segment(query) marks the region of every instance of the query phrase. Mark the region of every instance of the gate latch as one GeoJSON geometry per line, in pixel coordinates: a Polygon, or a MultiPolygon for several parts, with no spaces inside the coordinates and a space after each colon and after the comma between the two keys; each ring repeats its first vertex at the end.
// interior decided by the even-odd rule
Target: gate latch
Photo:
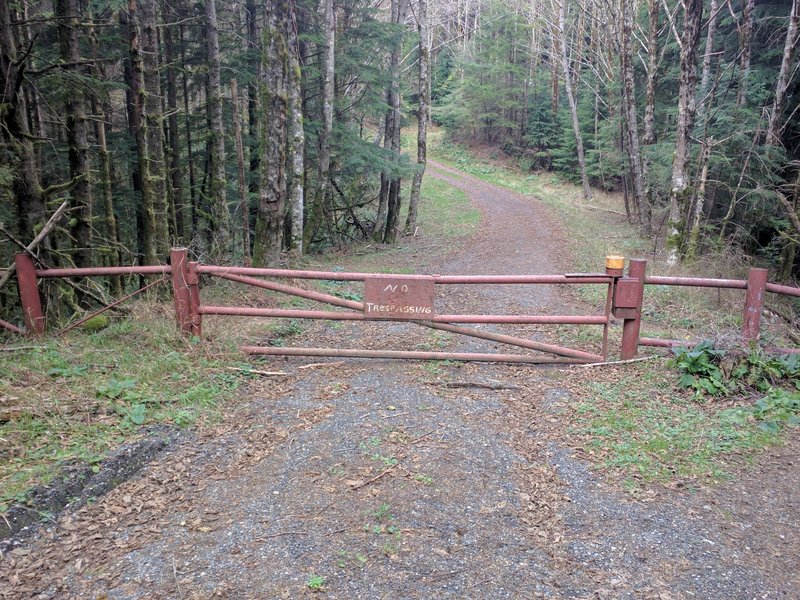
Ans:
{"type": "Polygon", "coordinates": [[[639,305],[640,282],[637,278],[623,277],[617,280],[614,291],[614,296],[612,306],[612,313],[616,318],[629,319],[636,318],[639,305]]]}

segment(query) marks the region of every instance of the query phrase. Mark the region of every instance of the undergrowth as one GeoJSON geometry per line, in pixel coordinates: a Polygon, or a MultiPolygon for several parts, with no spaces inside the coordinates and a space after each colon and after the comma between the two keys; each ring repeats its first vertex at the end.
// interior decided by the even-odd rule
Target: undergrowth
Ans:
{"type": "Polygon", "coordinates": [[[100,331],[76,331],[63,338],[41,340],[32,348],[0,353],[0,437],[3,441],[0,457],[0,512],[6,510],[11,502],[23,499],[30,488],[50,481],[66,465],[79,461],[91,464],[99,472],[102,459],[110,448],[139,436],[143,425],[166,424],[183,427],[216,419],[224,402],[232,396],[240,381],[239,375],[224,368],[239,359],[233,346],[221,338],[213,346],[183,339],[176,332],[173,320],[149,303],[137,304],[136,318],[119,319],[100,331]]]}
{"type": "Polygon", "coordinates": [[[663,363],[632,366],[622,377],[607,381],[589,382],[581,399],[573,408],[576,417],[573,432],[605,468],[619,471],[629,491],[636,493],[646,484],[691,481],[710,483],[728,478],[732,462],[754,459],[762,448],[783,443],[787,429],[800,424],[800,356],[772,356],[756,349],[748,353],[722,350],[707,342],[693,349],[679,348],[665,369],[663,363]]]}

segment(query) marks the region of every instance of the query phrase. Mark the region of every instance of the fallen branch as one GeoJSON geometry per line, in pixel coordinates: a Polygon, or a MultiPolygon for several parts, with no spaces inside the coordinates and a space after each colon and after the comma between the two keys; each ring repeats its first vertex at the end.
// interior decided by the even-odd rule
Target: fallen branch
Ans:
{"type": "Polygon", "coordinates": [[[397,467],[397,465],[393,465],[382,472],[378,475],[364,482],[357,485],[351,487],[351,491],[355,491],[373,483],[381,478],[393,470],[397,467]]]}
{"type": "Polygon", "coordinates": [[[593,363],[571,365],[569,366],[583,368],[603,366],[610,366],[633,363],[651,360],[660,358],[664,357],[654,355],[652,356],[641,357],[637,358],[624,360],[612,361],[593,363]]]}
{"type": "Polygon", "coordinates": [[[476,388],[494,390],[519,390],[520,386],[501,384],[497,384],[478,382],[472,382],[464,381],[462,382],[425,382],[429,385],[436,385],[451,388],[476,388]]]}
{"type": "Polygon", "coordinates": [[[228,366],[227,369],[240,372],[247,374],[251,374],[265,376],[287,376],[292,374],[287,372],[281,371],[265,371],[242,368],[228,366]]]}
{"type": "MultiPolygon", "coordinates": [[[[23,249],[27,252],[32,252],[58,223],[58,221],[67,209],[69,201],[65,200],[57,210],[53,214],[33,241],[23,249]]],[[[15,271],[16,265],[12,264],[5,270],[5,274],[0,279],[0,288],[2,288],[15,271]]],[[[19,243],[13,238],[9,238],[16,243],[19,243]]]]}
{"type": "Polygon", "coordinates": [[[614,210],[587,204],[583,204],[575,203],[573,206],[595,210],[606,212],[628,217],[626,213],[614,210]]]}
{"type": "Polygon", "coordinates": [[[37,349],[45,349],[47,346],[35,345],[29,346],[4,347],[0,347],[0,352],[12,352],[28,350],[37,349]]]}
{"type": "Polygon", "coordinates": [[[263,539],[278,537],[288,535],[309,535],[308,531],[297,530],[295,531],[283,531],[265,535],[260,537],[263,539]]]}
{"type": "Polygon", "coordinates": [[[307,369],[311,369],[323,367],[335,366],[342,365],[344,361],[336,361],[332,362],[312,363],[311,364],[299,366],[298,369],[303,370],[307,369]]]}

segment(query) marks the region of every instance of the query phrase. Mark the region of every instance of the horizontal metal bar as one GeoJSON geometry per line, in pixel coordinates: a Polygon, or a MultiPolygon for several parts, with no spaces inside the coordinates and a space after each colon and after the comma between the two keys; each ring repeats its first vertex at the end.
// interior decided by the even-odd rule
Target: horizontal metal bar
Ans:
{"type": "Polygon", "coordinates": [[[16,326],[4,320],[0,319],[0,327],[9,331],[16,334],[23,334],[22,330],[16,326]]]}
{"type": "Polygon", "coordinates": [[[701,278],[681,277],[655,276],[646,276],[643,282],[647,285],[662,285],[717,288],[747,289],[747,280],[729,279],[701,278]]]}
{"type": "Polygon", "coordinates": [[[364,307],[363,303],[344,299],[331,295],[304,289],[293,286],[263,280],[251,277],[227,274],[223,273],[215,273],[214,276],[241,283],[274,291],[346,308],[363,311],[364,307]]]}
{"type": "Polygon", "coordinates": [[[460,275],[452,276],[434,275],[436,284],[607,284],[613,281],[613,277],[600,275],[556,275],[490,275],[478,276],[460,275]]]}
{"type": "MultiPolygon", "coordinates": [[[[432,275],[435,284],[565,284],[600,283],[607,284],[614,279],[608,276],[591,274],[584,276],[577,274],[568,275],[494,275],[472,276],[454,276],[432,275]]],[[[200,265],[197,272],[204,274],[219,275],[224,274],[284,278],[347,281],[363,281],[370,277],[377,275],[383,276],[410,277],[405,274],[390,275],[386,274],[343,272],[309,271],[300,270],[200,265]]]]}
{"type": "Polygon", "coordinates": [[[492,324],[545,324],[604,325],[609,322],[608,316],[600,315],[523,315],[518,316],[510,315],[446,315],[436,315],[432,320],[438,323],[469,323],[492,324]]]}
{"type": "Polygon", "coordinates": [[[247,267],[239,267],[204,265],[198,265],[198,272],[202,274],[219,275],[223,274],[268,277],[302,279],[330,280],[341,281],[364,281],[371,274],[365,273],[312,271],[285,269],[278,269],[247,267]]]}
{"type": "Polygon", "coordinates": [[[382,358],[416,360],[450,360],[461,361],[542,364],[586,363],[591,361],[580,359],[559,357],[532,356],[512,354],[454,353],[448,352],[405,351],[367,350],[326,348],[297,348],[245,346],[240,349],[247,354],[256,355],[285,356],[334,357],[373,358],[382,358]]]}
{"type": "Polygon", "coordinates": [[[766,286],[766,290],[770,292],[787,295],[791,296],[800,297],[800,288],[796,287],[772,283],[767,282],[766,286]]]}
{"type": "Polygon", "coordinates": [[[641,337],[638,343],[640,346],[663,347],[669,348],[680,347],[692,347],[698,343],[697,341],[686,341],[666,339],[641,337]]]}
{"type": "Polygon", "coordinates": [[[108,267],[76,268],[67,268],[47,269],[37,270],[36,275],[40,278],[81,277],[123,275],[132,275],[167,274],[171,273],[171,269],[170,265],[153,265],[149,266],[130,266],[108,267]]]}
{"type": "MultiPolygon", "coordinates": [[[[350,313],[342,312],[292,309],[273,309],[267,308],[219,306],[201,305],[199,309],[200,314],[240,316],[260,316],[264,317],[364,321],[390,321],[386,319],[372,318],[357,312],[350,313]]],[[[520,316],[508,315],[438,315],[431,319],[425,320],[437,323],[528,324],[567,324],[604,325],[608,319],[604,316],[572,316],[524,315],[520,316]]],[[[416,320],[409,320],[406,322],[416,322],[416,320]]]]}
{"type": "Polygon", "coordinates": [[[479,330],[475,328],[461,327],[442,323],[424,322],[417,322],[421,325],[435,329],[501,343],[539,351],[553,353],[561,356],[585,359],[593,361],[600,361],[604,360],[602,356],[578,350],[507,335],[486,331],[479,330]]]}

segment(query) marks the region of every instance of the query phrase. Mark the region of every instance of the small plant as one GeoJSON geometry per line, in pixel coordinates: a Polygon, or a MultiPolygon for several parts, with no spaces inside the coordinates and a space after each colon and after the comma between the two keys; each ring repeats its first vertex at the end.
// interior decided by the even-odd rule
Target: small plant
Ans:
{"type": "Polygon", "coordinates": [[[390,511],[391,511],[389,504],[383,503],[376,510],[373,515],[377,520],[392,519],[393,517],[390,511]]]}
{"type": "Polygon", "coordinates": [[[419,473],[414,475],[414,480],[421,483],[425,485],[433,485],[433,478],[428,475],[419,473]]]}
{"type": "Polygon", "coordinates": [[[778,388],[771,388],[766,396],[756,401],[751,407],[739,407],[730,409],[723,412],[721,417],[736,425],[743,426],[752,418],[757,422],[760,429],[768,433],[778,434],[784,425],[793,426],[800,425],[800,392],[791,392],[778,388]]]}
{"type": "Polygon", "coordinates": [[[312,574],[309,578],[306,583],[307,586],[311,591],[316,592],[322,591],[325,581],[324,577],[316,574],[312,574]]]}
{"type": "Polygon", "coordinates": [[[719,365],[725,355],[725,351],[714,348],[713,342],[705,340],[692,349],[681,347],[674,350],[674,363],[681,372],[679,383],[681,387],[694,389],[696,398],[702,397],[706,393],[716,396],[730,393],[729,389],[724,382],[724,375],[719,365]]]}

